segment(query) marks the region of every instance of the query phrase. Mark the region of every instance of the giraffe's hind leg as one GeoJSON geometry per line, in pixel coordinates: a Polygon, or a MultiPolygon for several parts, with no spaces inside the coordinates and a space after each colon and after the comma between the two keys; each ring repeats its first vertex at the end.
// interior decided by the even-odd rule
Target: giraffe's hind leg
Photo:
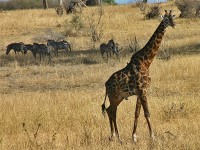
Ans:
{"type": "Polygon", "coordinates": [[[122,100],[117,100],[119,101],[115,101],[114,105],[112,102],[111,105],[107,108],[107,112],[109,117],[111,132],[111,135],[110,140],[113,140],[115,134],[117,137],[119,142],[122,143],[122,141],[120,140],[117,124],[116,119],[117,107],[122,100]]]}
{"type": "Polygon", "coordinates": [[[116,136],[117,136],[119,142],[122,143],[121,139],[120,139],[118,130],[116,120],[117,107],[116,106],[113,110],[113,120],[115,131],[116,136]]]}
{"type": "Polygon", "coordinates": [[[113,122],[112,109],[110,105],[106,110],[109,118],[110,127],[111,131],[111,137],[109,139],[112,141],[114,137],[114,129],[113,122]]]}

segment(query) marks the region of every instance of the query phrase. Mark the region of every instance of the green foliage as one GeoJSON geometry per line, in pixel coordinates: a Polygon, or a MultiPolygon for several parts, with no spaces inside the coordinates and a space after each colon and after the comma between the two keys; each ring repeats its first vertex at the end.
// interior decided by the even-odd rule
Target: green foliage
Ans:
{"type": "Polygon", "coordinates": [[[67,19],[65,23],[66,28],[66,32],[65,35],[68,36],[73,36],[71,37],[75,36],[73,37],[84,34],[82,32],[84,31],[81,31],[85,28],[82,17],[80,15],[76,15],[76,14],[72,16],[72,18],[68,23],[67,19]]]}
{"type": "Polygon", "coordinates": [[[103,0],[104,3],[115,4],[115,0],[103,0]]]}
{"type": "MultiPolygon", "coordinates": [[[[6,10],[21,9],[28,9],[39,8],[43,8],[43,4],[41,0],[10,0],[12,1],[4,2],[0,2],[0,9],[6,10]]],[[[55,7],[57,5],[58,1],[54,0],[48,0],[48,6],[51,7],[55,7]]]]}
{"type": "Polygon", "coordinates": [[[142,0],[143,3],[147,3],[147,0],[142,0]]]}

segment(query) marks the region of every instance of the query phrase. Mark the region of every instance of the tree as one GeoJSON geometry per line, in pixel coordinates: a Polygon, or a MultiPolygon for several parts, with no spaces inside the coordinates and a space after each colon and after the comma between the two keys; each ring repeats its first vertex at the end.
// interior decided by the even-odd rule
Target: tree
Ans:
{"type": "Polygon", "coordinates": [[[99,5],[103,3],[115,4],[115,0],[87,0],[86,4],[89,5],[99,5]]]}
{"type": "Polygon", "coordinates": [[[98,5],[102,3],[102,0],[87,0],[86,3],[86,5],[98,5]]]}
{"type": "Polygon", "coordinates": [[[142,0],[143,3],[147,3],[147,0],[142,0]]]}
{"type": "Polygon", "coordinates": [[[103,0],[104,3],[114,4],[115,2],[115,0],[103,0]]]}
{"type": "Polygon", "coordinates": [[[47,0],[43,0],[43,8],[46,9],[48,8],[48,5],[47,0]]]}
{"type": "Polygon", "coordinates": [[[63,0],[59,0],[59,5],[63,5],[63,0]]]}

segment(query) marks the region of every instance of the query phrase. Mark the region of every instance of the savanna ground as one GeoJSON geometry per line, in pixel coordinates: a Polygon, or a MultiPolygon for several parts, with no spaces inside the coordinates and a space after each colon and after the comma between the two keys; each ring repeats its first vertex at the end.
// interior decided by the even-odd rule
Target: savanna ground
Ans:
{"type": "MultiPolygon", "coordinates": [[[[124,67],[130,59],[132,52],[126,48],[131,37],[137,36],[140,46],[143,46],[149,39],[158,25],[160,21],[159,19],[151,20],[144,20],[139,8],[132,5],[123,5],[119,6],[107,6],[103,7],[104,12],[103,17],[104,34],[100,42],[106,42],[113,37],[123,49],[120,55],[120,61],[113,58],[107,62],[101,58],[98,48],[99,43],[96,43],[96,50],[93,50],[93,44],[85,32],[89,32],[88,29],[81,33],[75,37],[65,37],[73,47],[72,52],[64,53],[59,53],[59,58],[53,57],[51,63],[35,61],[30,52],[26,56],[20,55],[16,55],[12,52],[7,57],[4,50],[9,43],[22,41],[26,43],[41,42],[45,43],[47,38],[53,38],[59,36],[64,36],[66,31],[66,22],[70,21],[72,15],[58,17],[53,9],[45,10],[24,10],[8,11],[0,13],[0,50],[0,86],[0,149],[4,150],[41,149],[54,149],[58,150],[71,149],[187,149],[200,149],[200,119],[199,115],[200,111],[200,76],[200,58],[199,54],[200,46],[200,36],[199,19],[186,19],[176,18],[177,25],[176,29],[169,28],[166,33],[160,49],[160,53],[166,48],[171,55],[171,60],[165,60],[156,57],[150,68],[150,72],[152,81],[148,94],[152,123],[156,138],[155,142],[150,141],[146,122],[142,112],[139,120],[138,131],[138,142],[134,144],[131,138],[134,116],[136,97],[132,97],[127,101],[122,102],[119,106],[117,120],[121,137],[123,141],[122,145],[116,141],[110,142],[108,139],[110,132],[108,117],[104,118],[101,113],[101,105],[103,102],[105,91],[104,83],[112,73],[124,67]]],[[[89,7],[84,9],[83,17],[87,18],[91,12],[95,13],[93,17],[97,19],[99,7],[89,7]]],[[[176,8],[171,2],[167,4],[162,4],[162,11],[165,9],[172,9],[177,16],[181,13],[176,8]]],[[[82,21],[87,24],[88,19],[82,21]]]]}

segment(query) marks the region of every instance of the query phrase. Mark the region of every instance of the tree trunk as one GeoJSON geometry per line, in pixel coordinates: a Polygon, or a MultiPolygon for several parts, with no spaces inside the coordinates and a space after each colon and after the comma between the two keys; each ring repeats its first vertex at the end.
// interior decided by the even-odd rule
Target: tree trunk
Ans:
{"type": "Polygon", "coordinates": [[[43,0],[43,7],[44,9],[48,9],[48,5],[47,0],[43,0]]]}
{"type": "Polygon", "coordinates": [[[63,5],[63,0],[59,0],[59,5],[63,5]]]}

